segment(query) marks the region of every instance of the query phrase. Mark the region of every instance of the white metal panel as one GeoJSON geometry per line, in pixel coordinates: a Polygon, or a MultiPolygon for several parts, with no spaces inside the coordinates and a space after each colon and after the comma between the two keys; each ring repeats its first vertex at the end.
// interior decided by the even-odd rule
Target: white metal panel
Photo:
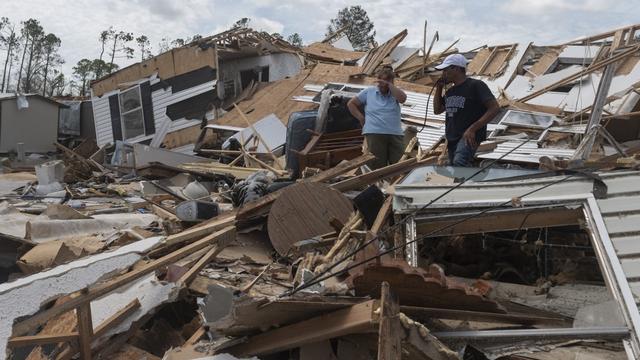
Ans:
{"type": "Polygon", "coordinates": [[[111,117],[108,96],[103,96],[101,97],[92,97],[92,104],[97,143],[100,147],[108,143],[113,142],[113,132],[111,124],[111,117]]]}
{"type": "Polygon", "coordinates": [[[637,256],[637,254],[640,254],[640,235],[631,235],[627,236],[610,236],[617,254],[621,257],[633,256],[637,256]]]}

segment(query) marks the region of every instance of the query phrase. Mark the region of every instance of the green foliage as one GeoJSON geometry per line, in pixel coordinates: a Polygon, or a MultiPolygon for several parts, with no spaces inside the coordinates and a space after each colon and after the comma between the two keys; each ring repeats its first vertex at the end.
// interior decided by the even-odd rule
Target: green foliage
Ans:
{"type": "Polygon", "coordinates": [[[330,36],[343,29],[345,34],[356,50],[366,50],[371,44],[375,44],[375,37],[376,33],[373,22],[369,18],[366,11],[361,6],[357,5],[357,6],[346,7],[339,11],[337,17],[330,20],[326,36],[330,36]]]}

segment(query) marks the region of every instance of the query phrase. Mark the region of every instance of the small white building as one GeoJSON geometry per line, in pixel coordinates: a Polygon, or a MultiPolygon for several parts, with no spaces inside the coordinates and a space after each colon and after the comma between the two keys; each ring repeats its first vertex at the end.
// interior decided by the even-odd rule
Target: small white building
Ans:
{"type": "Polygon", "coordinates": [[[219,34],[201,39],[122,69],[92,83],[91,88],[96,138],[99,146],[121,140],[130,143],[143,143],[158,147],[174,148],[184,145],[183,135],[166,136],[183,129],[194,128],[195,138],[189,130],[189,144],[194,142],[203,119],[214,120],[214,109],[227,108],[248,87],[260,82],[270,82],[297,75],[303,67],[303,59],[298,53],[298,48],[284,41],[250,29],[234,29],[219,34]]]}
{"type": "Polygon", "coordinates": [[[16,144],[24,142],[24,151],[29,152],[44,153],[56,150],[54,145],[58,137],[59,109],[67,106],[54,100],[37,94],[18,95],[9,93],[0,93],[0,153],[16,152],[16,144]]]}

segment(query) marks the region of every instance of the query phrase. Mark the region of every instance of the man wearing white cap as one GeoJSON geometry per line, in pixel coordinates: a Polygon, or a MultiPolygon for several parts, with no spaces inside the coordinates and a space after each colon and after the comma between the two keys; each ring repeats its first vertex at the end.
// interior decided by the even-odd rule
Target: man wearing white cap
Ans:
{"type": "Polygon", "coordinates": [[[467,60],[462,54],[453,54],[446,57],[442,63],[435,68],[443,71],[441,79],[437,81],[434,99],[434,113],[439,114],[446,111],[445,134],[447,141],[449,164],[455,166],[472,166],[474,156],[479,144],[486,139],[487,124],[492,120],[499,110],[499,105],[486,84],[480,80],[466,77],[467,60]],[[444,98],[442,94],[443,88],[449,83],[453,83],[452,87],[447,90],[444,98]]]}

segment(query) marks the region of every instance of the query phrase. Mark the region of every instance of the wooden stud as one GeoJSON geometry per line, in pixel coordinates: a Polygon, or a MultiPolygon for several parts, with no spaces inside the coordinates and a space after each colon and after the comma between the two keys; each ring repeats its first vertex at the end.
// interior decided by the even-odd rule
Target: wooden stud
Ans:
{"type": "Polygon", "coordinates": [[[398,297],[391,292],[389,284],[386,282],[381,283],[381,302],[380,300],[381,310],[380,321],[378,335],[378,360],[401,360],[402,352],[401,339],[400,335],[402,330],[399,318],[400,308],[398,297]]]}
{"type": "Polygon", "coordinates": [[[248,119],[244,113],[238,106],[238,105],[234,103],[233,105],[236,109],[242,118],[252,130],[254,133],[263,144],[267,150],[267,151],[273,159],[274,163],[274,165],[278,166],[278,164],[277,157],[272,153],[272,149],[270,149],[268,144],[250,121],[248,119]]]}
{"type": "Polygon", "coordinates": [[[65,342],[76,340],[78,339],[79,335],[76,331],[71,333],[53,334],[42,335],[24,336],[10,338],[7,343],[7,347],[12,348],[16,348],[24,346],[43,345],[65,342]]]}
{"type": "Polygon", "coordinates": [[[79,305],[76,309],[77,318],[78,326],[79,340],[80,356],[81,360],[91,360],[92,356],[91,348],[91,344],[93,336],[93,328],[91,312],[91,306],[89,300],[79,305]]]}

